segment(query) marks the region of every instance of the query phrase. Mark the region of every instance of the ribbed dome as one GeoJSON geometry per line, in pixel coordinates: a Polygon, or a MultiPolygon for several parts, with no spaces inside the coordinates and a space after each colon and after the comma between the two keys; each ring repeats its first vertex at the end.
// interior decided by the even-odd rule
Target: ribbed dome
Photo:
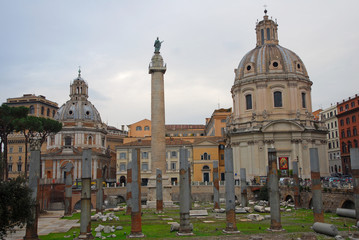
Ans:
{"type": "Polygon", "coordinates": [[[72,98],[59,108],[54,118],[59,121],[90,121],[98,123],[102,123],[100,115],[97,110],[91,102],[87,100],[88,96],[88,86],[86,82],[81,78],[81,72],[79,69],[79,73],[77,78],[73,80],[73,82],[70,87],[70,97],[72,98]]]}
{"type": "Polygon", "coordinates": [[[278,74],[282,73],[287,74],[294,73],[304,77],[307,81],[309,78],[306,69],[301,59],[293,52],[279,45],[273,44],[264,44],[266,45],[259,46],[247,53],[242,59],[240,63],[236,72],[235,80],[241,80],[247,77],[263,74],[278,74]]]}
{"type": "Polygon", "coordinates": [[[86,121],[91,121],[101,123],[101,118],[99,113],[95,107],[88,100],[82,101],[75,101],[69,100],[62,106],[60,108],[55,116],[55,119],[59,121],[79,121],[77,120],[86,121]]]}

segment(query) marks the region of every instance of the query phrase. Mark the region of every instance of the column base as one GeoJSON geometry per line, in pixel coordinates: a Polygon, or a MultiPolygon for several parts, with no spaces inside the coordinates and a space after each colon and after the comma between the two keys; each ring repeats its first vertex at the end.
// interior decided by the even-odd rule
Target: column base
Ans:
{"type": "Polygon", "coordinates": [[[237,234],[241,232],[237,230],[234,231],[230,230],[227,230],[223,229],[222,232],[226,234],[237,234]]]}
{"type": "Polygon", "coordinates": [[[146,236],[141,232],[139,233],[131,233],[131,234],[126,237],[128,238],[143,238],[146,236]]]}

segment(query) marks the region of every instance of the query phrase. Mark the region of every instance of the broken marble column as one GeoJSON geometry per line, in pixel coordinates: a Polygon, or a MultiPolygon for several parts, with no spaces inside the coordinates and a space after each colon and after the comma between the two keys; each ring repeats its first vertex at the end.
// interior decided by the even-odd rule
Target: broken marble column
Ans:
{"type": "Polygon", "coordinates": [[[96,188],[97,189],[96,196],[96,213],[101,212],[102,214],[103,210],[103,176],[103,172],[101,168],[98,168],[97,171],[96,188]]]}
{"type": "Polygon", "coordinates": [[[268,182],[269,196],[271,221],[270,228],[267,230],[274,231],[280,231],[282,230],[280,210],[280,199],[278,181],[277,163],[276,150],[273,148],[269,148],[268,151],[268,182]]]}
{"type": "Polygon", "coordinates": [[[91,231],[91,184],[92,162],[92,149],[84,149],[82,156],[82,172],[81,170],[82,178],[81,205],[80,229],[80,234],[78,239],[92,239],[94,238],[91,231]]]}
{"type": "Polygon", "coordinates": [[[38,227],[39,205],[39,197],[38,199],[39,191],[40,168],[40,147],[41,149],[40,139],[31,139],[30,146],[30,154],[31,158],[29,170],[29,187],[32,191],[31,198],[34,203],[31,210],[34,219],[31,223],[27,223],[26,229],[26,233],[24,239],[29,240],[35,240],[39,239],[38,236],[38,227]]]}
{"type": "Polygon", "coordinates": [[[247,201],[248,203],[247,196],[247,191],[246,174],[246,169],[244,168],[240,168],[240,173],[241,195],[241,201],[242,207],[247,207],[247,201]]]}
{"type": "Polygon", "coordinates": [[[192,163],[188,162],[188,178],[189,184],[190,198],[189,196],[190,204],[190,210],[192,210],[192,204],[193,200],[192,195],[192,182],[191,178],[192,180],[191,173],[191,164],[192,163]]]}
{"type": "Polygon", "coordinates": [[[356,219],[358,223],[359,219],[359,149],[357,148],[351,148],[350,151],[351,166],[352,172],[353,189],[354,197],[355,210],[356,214],[356,219]]]}
{"type": "Polygon", "coordinates": [[[73,185],[72,176],[72,171],[73,167],[72,163],[68,162],[65,166],[64,170],[66,175],[65,188],[65,208],[64,215],[67,216],[71,216],[72,214],[72,183],[73,185]]]}
{"type": "Polygon", "coordinates": [[[294,183],[293,187],[294,193],[294,199],[295,209],[299,209],[300,205],[300,200],[299,185],[298,168],[298,163],[297,161],[293,161],[292,163],[293,169],[293,177],[294,183]]]}
{"type": "Polygon", "coordinates": [[[129,236],[130,238],[135,237],[144,237],[144,234],[142,232],[141,210],[141,186],[140,165],[140,149],[133,149],[132,152],[132,181],[131,185],[132,198],[131,226],[131,233],[129,236]]]}
{"type": "Polygon", "coordinates": [[[214,203],[214,209],[220,209],[219,194],[219,182],[218,165],[218,161],[214,160],[216,161],[213,161],[213,183],[214,203]]]}
{"type": "Polygon", "coordinates": [[[159,212],[163,212],[163,194],[162,189],[163,191],[162,184],[162,172],[161,170],[157,168],[156,171],[156,210],[159,214],[159,212]]]}
{"type": "Polygon", "coordinates": [[[126,193],[126,200],[127,206],[126,211],[126,215],[130,215],[132,211],[132,194],[131,190],[132,184],[132,162],[128,162],[127,167],[127,176],[126,193]]]}
{"type": "Polygon", "coordinates": [[[311,178],[312,200],[313,206],[314,222],[324,222],[324,213],[322,197],[322,191],[320,175],[319,159],[318,154],[318,149],[316,148],[310,148],[310,156],[311,178]]]}
{"type": "Polygon", "coordinates": [[[223,232],[228,233],[237,233],[239,232],[236,225],[235,206],[235,189],[234,191],[235,185],[234,179],[233,164],[233,149],[230,147],[226,147],[225,150],[225,181],[226,203],[226,227],[224,231],[223,229],[223,232]]]}
{"type": "Polygon", "coordinates": [[[180,189],[180,227],[178,232],[177,235],[193,235],[192,230],[190,223],[190,217],[189,213],[190,209],[190,192],[188,169],[188,150],[185,148],[181,148],[180,151],[180,167],[179,171],[180,175],[179,177],[180,189]]]}

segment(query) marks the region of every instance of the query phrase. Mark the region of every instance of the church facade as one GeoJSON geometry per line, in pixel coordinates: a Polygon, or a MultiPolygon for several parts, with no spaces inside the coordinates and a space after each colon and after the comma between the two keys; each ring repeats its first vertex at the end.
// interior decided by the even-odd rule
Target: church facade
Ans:
{"type": "Polygon", "coordinates": [[[287,173],[292,167],[292,161],[298,161],[299,177],[304,178],[310,178],[310,167],[309,148],[317,148],[319,154],[321,175],[328,175],[326,128],[324,124],[315,120],[312,114],[311,91],[312,82],[309,77],[304,64],[297,54],[279,45],[277,28],[279,24],[268,18],[266,11],[262,21],[257,22],[256,29],[256,47],[244,56],[235,70],[235,79],[231,90],[233,101],[233,112],[227,121],[227,131],[229,142],[233,149],[235,178],[239,179],[240,168],[246,168],[248,180],[258,176],[266,176],[268,161],[268,148],[276,148],[278,159],[287,160],[287,173]]]}
{"type": "Polygon", "coordinates": [[[73,167],[71,171],[74,181],[81,179],[82,171],[81,163],[82,159],[82,153],[84,149],[92,148],[92,179],[103,177],[105,180],[109,178],[110,172],[110,153],[107,147],[107,126],[101,120],[100,114],[94,106],[88,99],[88,84],[82,79],[80,69],[77,77],[70,86],[70,100],[63,104],[56,113],[54,119],[62,123],[63,127],[61,131],[55,135],[48,136],[46,153],[41,156],[42,166],[42,178],[55,182],[61,182],[65,177],[65,166],[68,164],[73,167]]]}

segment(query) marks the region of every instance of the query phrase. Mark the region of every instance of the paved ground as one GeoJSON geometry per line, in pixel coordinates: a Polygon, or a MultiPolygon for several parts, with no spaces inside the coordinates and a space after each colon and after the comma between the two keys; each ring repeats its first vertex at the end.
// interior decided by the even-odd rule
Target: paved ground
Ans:
{"type": "MultiPolygon", "coordinates": [[[[67,232],[70,228],[75,227],[79,227],[80,223],[76,220],[70,220],[62,219],[60,218],[64,215],[64,211],[49,211],[45,214],[41,214],[38,223],[38,235],[46,235],[50,233],[67,232]]],[[[17,229],[16,233],[11,233],[4,239],[8,240],[12,240],[23,239],[23,238],[25,234],[25,229],[17,229]]]]}

